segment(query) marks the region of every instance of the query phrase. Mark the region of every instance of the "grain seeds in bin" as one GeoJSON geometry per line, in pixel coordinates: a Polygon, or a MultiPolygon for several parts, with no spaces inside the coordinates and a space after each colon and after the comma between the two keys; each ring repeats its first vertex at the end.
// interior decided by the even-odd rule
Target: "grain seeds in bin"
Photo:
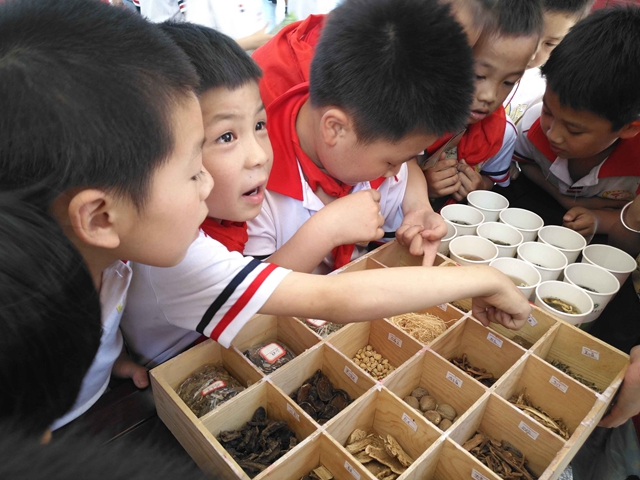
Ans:
{"type": "Polygon", "coordinates": [[[324,424],[345,408],[352,400],[346,391],[339,389],[335,389],[332,383],[327,376],[323,374],[321,370],[317,370],[315,374],[310,378],[305,380],[299,389],[290,396],[310,416],[320,424],[324,424]]]}
{"type": "Polygon", "coordinates": [[[302,323],[323,338],[325,338],[335,332],[341,329],[345,325],[330,322],[323,320],[303,318],[304,319],[300,319],[302,323]]]}
{"type": "Polygon", "coordinates": [[[442,430],[447,430],[457,418],[457,411],[450,405],[442,403],[439,404],[435,398],[429,395],[428,391],[421,387],[417,387],[412,391],[410,395],[403,398],[403,401],[413,408],[421,412],[425,418],[442,430]]]}
{"type": "Polygon", "coordinates": [[[243,354],[265,374],[269,374],[276,370],[290,361],[295,358],[295,354],[286,346],[283,343],[272,341],[255,346],[248,349],[243,354]]]}
{"type": "Polygon", "coordinates": [[[209,364],[201,367],[195,371],[181,383],[177,390],[178,395],[193,412],[197,417],[201,417],[223,403],[232,398],[245,388],[222,367],[214,364],[209,364]]]}
{"type": "Polygon", "coordinates": [[[351,434],[345,446],[347,450],[377,478],[385,480],[394,480],[404,473],[408,467],[412,465],[414,461],[404,450],[394,437],[390,435],[382,436],[375,433],[369,433],[360,429],[356,429],[351,434]]]}

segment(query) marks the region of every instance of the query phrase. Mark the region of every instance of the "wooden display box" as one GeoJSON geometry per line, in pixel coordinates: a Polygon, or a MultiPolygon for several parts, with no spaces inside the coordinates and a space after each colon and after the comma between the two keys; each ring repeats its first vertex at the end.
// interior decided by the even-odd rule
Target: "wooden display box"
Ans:
{"type": "MultiPolygon", "coordinates": [[[[403,480],[455,480],[467,478],[498,480],[497,476],[461,447],[479,429],[499,440],[507,440],[525,454],[534,473],[544,480],[557,479],[602,417],[620,385],[628,365],[628,356],[574,327],[534,307],[530,321],[517,333],[495,324],[488,328],[448,304],[445,311],[437,306],[427,310],[451,322],[447,331],[428,345],[421,344],[386,319],[348,325],[323,340],[295,318],[258,315],[239,334],[228,351],[210,340],[151,370],[151,380],[159,416],[202,469],[229,480],[248,478],[214,437],[221,431],[242,426],[259,406],[265,407],[270,418],[285,419],[300,440],[298,446],[254,478],[296,480],[321,464],[328,468],[338,480],[374,480],[373,476],[342,447],[355,427],[393,435],[416,461],[399,479],[403,480]],[[201,418],[195,417],[174,391],[196,368],[208,363],[221,364],[248,389],[201,418]],[[320,368],[337,387],[347,391],[354,401],[325,425],[318,425],[288,396],[320,368]],[[455,407],[458,418],[444,433],[401,400],[419,385],[427,389],[439,401],[455,407]],[[296,355],[295,359],[267,376],[241,355],[247,347],[273,340],[284,342],[296,355]],[[525,388],[533,403],[554,417],[562,418],[572,434],[566,441],[507,401],[525,388]],[[383,380],[377,382],[351,361],[356,351],[369,343],[397,369],[383,380]],[[487,368],[499,379],[490,389],[469,377],[447,360],[465,352],[473,366],[487,368]],[[602,393],[595,392],[551,365],[555,359],[568,366],[573,372],[596,384],[602,393]],[[528,348],[516,344],[516,334],[533,345],[528,348]]],[[[418,264],[415,259],[394,241],[344,267],[340,272],[418,264]]],[[[452,262],[438,256],[439,265],[444,268],[452,262]]],[[[470,307],[470,299],[459,303],[470,307]]]]}

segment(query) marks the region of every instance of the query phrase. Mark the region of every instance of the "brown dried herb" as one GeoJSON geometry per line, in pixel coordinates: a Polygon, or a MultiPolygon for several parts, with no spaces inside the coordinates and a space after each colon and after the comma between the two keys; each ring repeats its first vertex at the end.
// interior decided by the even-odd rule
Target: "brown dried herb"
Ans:
{"type": "Polygon", "coordinates": [[[281,342],[271,341],[249,348],[243,354],[264,373],[269,374],[295,358],[295,354],[285,345],[281,342]]]}
{"type": "Polygon", "coordinates": [[[563,372],[576,380],[591,389],[599,393],[604,392],[596,384],[586,379],[580,375],[573,372],[572,371],[569,366],[557,360],[554,360],[550,362],[552,366],[563,372]]]}
{"type": "Polygon", "coordinates": [[[345,448],[377,478],[388,480],[394,480],[404,473],[414,460],[408,455],[397,441],[389,434],[385,438],[375,433],[367,434],[364,430],[357,429],[350,435],[345,448]]]}
{"type": "Polygon", "coordinates": [[[457,357],[450,360],[453,364],[486,386],[490,387],[496,382],[497,378],[490,372],[483,368],[479,368],[475,367],[468,362],[467,355],[463,353],[462,357],[457,357]]]}
{"type": "Polygon", "coordinates": [[[525,387],[519,395],[515,395],[508,400],[526,414],[566,440],[568,440],[571,434],[568,428],[562,419],[552,417],[542,409],[534,405],[530,400],[525,387]]]}
{"type": "Polygon", "coordinates": [[[479,431],[473,437],[463,444],[463,448],[468,451],[495,473],[506,480],[537,480],[537,477],[531,472],[527,466],[525,456],[512,445],[505,441],[499,441],[479,431]]]}
{"type": "Polygon", "coordinates": [[[303,324],[315,332],[323,338],[325,338],[335,332],[341,329],[345,325],[341,324],[338,324],[322,320],[303,318],[305,319],[299,319],[303,324]]]}
{"type": "Polygon", "coordinates": [[[323,374],[321,370],[317,370],[313,376],[305,380],[302,385],[291,397],[307,413],[315,420],[322,425],[346,407],[352,400],[346,391],[339,389],[335,389],[333,385],[327,376],[323,374]]]}
{"type": "Polygon", "coordinates": [[[223,403],[235,396],[245,388],[222,367],[214,364],[208,364],[201,367],[195,371],[181,383],[177,390],[177,394],[187,405],[197,417],[201,417],[223,403]]]}
{"type": "Polygon", "coordinates": [[[332,480],[334,477],[328,469],[321,465],[313,470],[299,480],[332,480]]]}

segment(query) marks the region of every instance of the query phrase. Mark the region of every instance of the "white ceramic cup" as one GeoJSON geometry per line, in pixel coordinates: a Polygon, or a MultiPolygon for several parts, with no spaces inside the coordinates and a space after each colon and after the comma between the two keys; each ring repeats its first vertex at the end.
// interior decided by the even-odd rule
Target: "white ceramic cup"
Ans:
{"type": "Polygon", "coordinates": [[[452,240],[449,245],[450,252],[449,257],[459,264],[468,266],[473,265],[487,265],[498,256],[498,248],[490,241],[480,237],[466,235],[468,236],[457,237],[452,240]],[[479,259],[475,260],[472,257],[478,257],[479,259]],[[468,258],[470,255],[472,258],[468,258]]]}
{"type": "Polygon", "coordinates": [[[499,217],[501,222],[511,225],[522,233],[525,242],[534,241],[538,235],[538,231],[544,226],[544,222],[540,216],[528,210],[517,208],[508,208],[500,212],[499,217]]]}
{"type": "Polygon", "coordinates": [[[445,236],[441,240],[440,244],[438,248],[438,253],[447,256],[449,255],[449,245],[452,239],[457,236],[457,229],[455,225],[448,220],[444,219],[445,224],[447,227],[447,232],[445,236]]]}
{"type": "Polygon", "coordinates": [[[477,190],[470,192],[467,196],[467,202],[472,206],[481,211],[485,217],[485,222],[494,222],[498,221],[499,215],[500,212],[509,207],[509,201],[503,196],[492,191],[484,190],[477,190]]]}
{"type": "Polygon", "coordinates": [[[594,244],[584,248],[582,262],[596,265],[601,267],[613,274],[617,278],[622,286],[628,277],[637,267],[635,259],[624,251],[608,245],[594,244]]]}
{"type": "Polygon", "coordinates": [[[615,276],[601,267],[586,263],[573,263],[566,267],[564,273],[564,281],[577,286],[585,291],[589,295],[593,302],[594,306],[593,312],[583,320],[583,323],[588,323],[594,321],[599,317],[603,310],[619,290],[620,284],[615,276]]]}
{"type": "Polygon", "coordinates": [[[484,215],[480,211],[473,207],[461,204],[445,205],[440,212],[441,216],[455,225],[459,236],[468,235],[475,235],[478,225],[484,222],[484,215]],[[463,225],[457,222],[464,222],[469,225],[463,225]]]}
{"type": "Polygon", "coordinates": [[[522,280],[527,286],[516,285],[521,292],[530,300],[534,300],[535,290],[538,285],[541,281],[540,273],[530,264],[518,259],[512,258],[497,258],[491,262],[490,265],[504,273],[514,280],[522,280]]]}
{"type": "Polygon", "coordinates": [[[575,325],[579,325],[584,322],[586,317],[589,316],[593,309],[593,302],[585,291],[572,284],[558,281],[543,281],[537,287],[535,293],[535,304],[544,310],[569,323],[575,325]],[[568,314],[557,310],[546,303],[543,299],[548,297],[560,299],[573,305],[582,313],[578,314],[568,314]]]}
{"type": "Polygon", "coordinates": [[[485,238],[491,241],[495,240],[501,242],[509,244],[507,245],[503,245],[496,243],[498,250],[498,257],[514,257],[518,246],[523,243],[523,236],[519,231],[507,224],[496,222],[486,222],[477,227],[477,235],[480,237],[485,238]]]}
{"type": "Polygon", "coordinates": [[[566,257],[555,247],[543,243],[530,241],[522,243],[517,249],[517,258],[525,261],[531,264],[539,271],[542,281],[557,280],[560,276],[568,263],[566,257]]]}
{"type": "Polygon", "coordinates": [[[573,263],[585,247],[587,243],[584,237],[575,231],[561,226],[550,225],[542,227],[538,233],[538,241],[555,247],[563,253],[567,258],[568,263],[573,263]]]}

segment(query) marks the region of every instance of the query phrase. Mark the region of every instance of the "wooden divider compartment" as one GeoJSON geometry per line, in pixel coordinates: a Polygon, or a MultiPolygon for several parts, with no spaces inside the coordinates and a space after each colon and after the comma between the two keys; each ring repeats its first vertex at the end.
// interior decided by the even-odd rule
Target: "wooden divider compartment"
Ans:
{"type": "Polygon", "coordinates": [[[262,473],[261,479],[278,480],[298,480],[315,468],[321,465],[328,469],[336,480],[354,480],[359,475],[362,480],[372,478],[369,473],[361,464],[350,457],[339,444],[325,433],[318,433],[308,439],[287,462],[280,463],[262,473]]]}
{"type": "MultiPolygon", "coordinates": [[[[331,424],[327,425],[326,432],[341,445],[345,445],[350,435],[356,428],[371,433],[376,433],[384,437],[389,434],[394,437],[409,456],[413,459],[415,464],[419,458],[440,437],[440,431],[420,415],[386,389],[381,387],[371,390],[355,402],[351,408],[340,413],[331,424]]],[[[357,462],[354,457],[353,461],[357,462]]]]}
{"type": "MultiPolygon", "coordinates": [[[[466,377],[462,378],[452,364],[433,352],[428,350],[411,359],[403,366],[401,375],[394,375],[385,380],[385,387],[402,399],[409,395],[416,387],[423,387],[441,404],[448,404],[456,410],[457,416],[455,423],[484,393],[485,389],[476,382],[467,381],[466,377]]],[[[415,410],[420,414],[419,410],[415,410]]]]}
{"type": "MultiPolygon", "coordinates": [[[[500,324],[494,323],[490,323],[490,328],[498,332],[504,336],[513,340],[515,336],[519,336],[533,345],[535,345],[558,321],[555,317],[537,307],[532,305],[532,311],[527,321],[521,329],[517,330],[508,329],[500,324]]],[[[516,343],[520,344],[517,340],[516,343]]]]}
{"type": "MultiPolygon", "coordinates": [[[[299,444],[317,430],[316,424],[307,417],[297,405],[278,388],[268,381],[261,383],[241,397],[220,407],[220,414],[212,417],[203,417],[202,424],[215,438],[223,431],[236,430],[243,427],[252,417],[256,409],[260,407],[265,408],[268,420],[285,420],[288,426],[296,435],[299,444]]],[[[248,479],[248,476],[222,446],[215,440],[216,447],[219,453],[212,466],[215,473],[223,476],[225,471],[229,478],[239,478],[248,479]]],[[[300,446],[296,447],[279,459],[273,465],[286,461],[300,446]]],[[[262,479],[266,472],[257,475],[253,479],[262,479]]]]}
{"type": "MultiPolygon", "coordinates": [[[[396,239],[373,251],[370,257],[372,259],[387,267],[414,266],[422,266],[422,256],[415,256],[410,253],[408,249],[399,244],[396,239]]],[[[450,261],[448,258],[440,254],[437,254],[433,265],[438,266],[450,261]]]]}
{"type": "MultiPolygon", "coordinates": [[[[375,260],[369,257],[365,258],[362,257],[353,261],[347,265],[331,273],[336,274],[342,273],[353,272],[383,268],[387,268],[386,266],[375,260]]],[[[375,252],[371,252],[369,255],[373,254],[375,252]]]]}
{"type": "MultiPolygon", "coordinates": [[[[478,368],[484,368],[498,379],[510,368],[511,368],[526,351],[499,334],[487,328],[471,317],[469,317],[448,330],[432,344],[430,348],[449,361],[453,358],[460,357],[465,353],[470,364],[478,368]]],[[[459,372],[456,376],[460,378],[462,371],[450,362],[452,368],[459,372]]],[[[464,373],[466,380],[471,377],[464,373]]]]}
{"type": "Polygon", "coordinates": [[[369,375],[362,375],[356,368],[353,362],[328,344],[325,343],[309,350],[296,359],[272,374],[271,381],[280,388],[286,394],[290,396],[297,391],[304,381],[313,376],[317,370],[321,370],[330,380],[335,388],[345,390],[354,402],[376,383],[369,375]]]}
{"type": "MultiPolygon", "coordinates": [[[[349,359],[353,359],[360,348],[370,345],[384,358],[388,359],[390,364],[396,369],[422,349],[422,345],[406,333],[389,322],[382,319],[371,322],[364,322],[351,324],[343,328],[326,340],[349,359]]],[[[354,363],[358,371],[356,375],[360,372],[367,373],[354,363]]]]}
{"type": "MultiPolygon", "coordinates": [[[[461,445],[471,438],[477,431],[481,431],[499,441],[504,440],[508,442],[520,451],[526,458],[528,467],[536,476],[541,477],[564,446],[565,442],[555,435],[535,422],[501,397],[489,392],[451,431],[450,438],[461,445]]],[[[558,477],[561,471],[557,472],[558,477]]]]}
{"type": "Polygon", "coordinates": [[[311,319],[300,317],[294,317],[304,326],[312,332],[316,336],[321,340],[327,338],[335,333],[346,325],[341,325],[339,329],[329,334],[324,336],[324,337],[314,330],[314,328],[319,328],[323,325],[330,322],[322,320],[315,319],[311,319]]]}
{"type": "Polygon", "coordinates": [[[618,387],[624,375],[629,359],[628,355],[589,335],[577,328],[564,322],[559,321],[556,326],[544,340],[534,347],[533,353],[548,362],[556,360],[568,366],[573,373],[577,374],[594,383],[601,389],[610,400],[613,393],[618,387]],[[610,391],[605,391],[610,387],[612,387],[610,391]]]}
{"type": "Polygon", "coordinates": [[[522,362],[512,371],[507,379],[496,386],[495,393],[507,400],[520,393],[525,389],[528,396],[533,404],[544,411],[552,417],[562,419],[572,435],[592,409],[597,399],[596,393],[592,390],[567,376],[558,374],[558,370],[534,355],[528,355],[524,362],[522,362]]]}
{"type": "MultiPolygon", "coordinates": [[[[232,346],[238,349],[241,354],[249,348],[261,344],[272,341],[277,341],[282,343],[288,348],[297,356],[309,348],[319,343],[322,339],[296,319],[292,317],[284,317],[269,315],[255,315],[237,335],[232,342],[232,346]]],[[[260,369],[251,362],[248,358],[244,357],[247,362],[258,372],[262,375],[266,375],[260,369]]]]}
{"type": "MultiPolygon", "coordinates": [[[[427,313],[441,318],[445,323],[447,329],[451,327],[464,316],[464,313],[451,305],[446,303],[441,305],[432,307],[415,312],[415,313],[422,314],[427,313]]],[[[411,337],[423,345],[431,344],[435,339],[428,343],[422,343],[417,338],[411,337]]],[[[403,331],[401,327],[394,325],[397,328],[403,331]]],[[[388,322],[393,323],[390,318],[388,322]]]]}

